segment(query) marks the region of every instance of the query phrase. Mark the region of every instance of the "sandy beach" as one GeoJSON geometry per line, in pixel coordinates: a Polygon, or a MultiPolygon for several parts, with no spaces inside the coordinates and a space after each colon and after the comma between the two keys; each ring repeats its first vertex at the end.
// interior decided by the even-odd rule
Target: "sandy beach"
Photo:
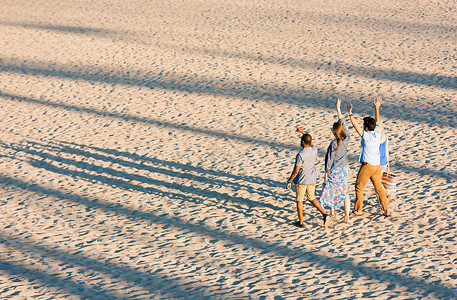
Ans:
{"type": "MultiPolygon", "coordinates": [[[[454,0],[382,1],[225,1],[105,1],[2,0],[0,8],[0,299],[457,299],[457,128],[457,4],[454,0]],[[304,202],[304,229],[290,225],[297,220],[294,191],[284,189],[300,146],[300,137],[293,126],[299,126],[311,134],[318,149],[319,188],[323,182],[325,151],[333,138],[329,128],[336,119],[334,103],[338,97],[344,107],[351,101],[355,118],[374,114],[373,101],[378,95],[385,99],[380,112],[390,143],[391,168],[398,177],[398,190],[391,202],[392,218],[382,217],[371,183],[365,190],[364,217],[351,217],[352,225],[343,224],[344,211],[340,210],[328,228],[323,228],[320,214],[308,202],[304,202]]],[[[351,125],[349,155],[351,208],[355,199],[354,182],[359,167],[360,139],[351,125]]]]}

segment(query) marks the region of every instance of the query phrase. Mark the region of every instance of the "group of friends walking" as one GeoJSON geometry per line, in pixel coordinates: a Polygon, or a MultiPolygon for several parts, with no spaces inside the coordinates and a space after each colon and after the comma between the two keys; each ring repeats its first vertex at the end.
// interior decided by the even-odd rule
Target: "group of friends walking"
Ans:
{"type": "MultiPolygon", "coordinates": [[[[295,183],[298,220],[293,224],[299,227],[304,227],[303,218],[303,203],[305,196],[322,215],[324,226],[328,225],[331,219],[335,217],[335,210],[344,206],[345,215],[344,222],[350,224],[350,200],[348,191],[349,172],[347,155],[349,142],[351,138],[346,127],[341,109],[341,102],[338,98],[335,104],[338,116],[338,120],[331,128],[334,138],[328,147],[325,158],[325,172],[320,201],[316,198],[315,194],[318,175],[316,164],[318,150],[313,144],[311,135],[296,127],[297,132],[302,133],[301,144],[302,150],[296,155],[294,168],[287,182],[286,188],[290,190],[292,182],[295,183]]],[[[355,185],[356,197],[352,216],[361,216],[363,207],[363,191],[369,179],[373,183],[383,216],[390,217],[389,207],[389,200],[381,181],[382,172],[386,171],[389,166],[388,147],[388,140],[382,128],[380,113],[380,107],[383,101],[380,97],[373,101],[375,109],[375,117],[363,117],[363,128],[360,127],[352,113],[353,107],[350,102],[347,106],[347,110],[352,125],[361,139],[361,151],[359,160],[360,166],[355,185]]]]}

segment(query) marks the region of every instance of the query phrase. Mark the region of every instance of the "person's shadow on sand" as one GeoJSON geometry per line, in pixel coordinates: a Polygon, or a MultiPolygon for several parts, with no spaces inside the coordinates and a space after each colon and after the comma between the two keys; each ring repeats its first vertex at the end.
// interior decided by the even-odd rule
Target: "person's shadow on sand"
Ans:
{"type": "Polygon", "coordinates": [[[70,143],[50,144],[46,145],[34,142],[11,145],[2,144],[3,147],[26,153],[30,158],[29,162],[32,166],[75,178],[81,178],[92,182],[105,184],[113,187],[156,195],[164,195],[183,202],[191,202],[219,207],[235,213],[253,217],[263,214],[259,217],[282,223],[290,221],[280,215],[288,216],[289,209],[265,202],[252,200],[248,198],[228,194],[218,190],[222,186],[236,191],[241,190],[254,194],[263,199],[279,197],[268,188],[280,186],[278,182],[267,180],[252,176],[246,177],[202,168],[180,163],[168,161],[111,149],[105,149],[70,143]],[[167,176],[167,180],[152,178],[159,174],[167,176]],[[175,183],[185,178],[190,184],[175,183]],[[191,183],[197,181],[197,186],[191,183]]]}

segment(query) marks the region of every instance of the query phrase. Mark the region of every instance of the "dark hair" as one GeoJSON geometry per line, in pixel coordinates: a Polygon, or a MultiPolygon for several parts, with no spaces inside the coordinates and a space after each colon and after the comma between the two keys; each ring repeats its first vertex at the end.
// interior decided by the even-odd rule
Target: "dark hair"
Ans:
{"type": "Polygon", "coordinates": [[[363,120],[363,125],[365,130],[365,128],[369,131],[373,131],[375,128],[377,124],[376,125],[376,120],[372,117],[364,117],[363,120]]]}
{"type": "Polygon", "coordinates": [[[341,141],[346,139],[347,136],[345,132],[344,127],[340,122],[335,122],[333,125],[332,129],[333,129],[335,137],[337,138],[337,147],[335,150],[335,151],[339,149],[341,141]]]}
{"type": "Polygon", "coordinates": [[[307,145],[311,145],[312,141],[312,138],[310,134],[304,133],[306,134],[303,134],[301,138],[301,142],[302,142],[307,145]]]}

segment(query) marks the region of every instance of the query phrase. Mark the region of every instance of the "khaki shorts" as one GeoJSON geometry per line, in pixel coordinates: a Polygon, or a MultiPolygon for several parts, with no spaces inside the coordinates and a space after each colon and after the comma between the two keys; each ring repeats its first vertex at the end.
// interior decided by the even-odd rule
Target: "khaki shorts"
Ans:
{"type": "Polygon", "coordinates": [[[315,184],[304,185],[300,184],[296,184],[295,186],[296,190],[296,200],[297,202],[305,200],[304,199],[306,193],[307,199],[307,200],[311,201],[316,199],[315,194],[315,184]]]}

